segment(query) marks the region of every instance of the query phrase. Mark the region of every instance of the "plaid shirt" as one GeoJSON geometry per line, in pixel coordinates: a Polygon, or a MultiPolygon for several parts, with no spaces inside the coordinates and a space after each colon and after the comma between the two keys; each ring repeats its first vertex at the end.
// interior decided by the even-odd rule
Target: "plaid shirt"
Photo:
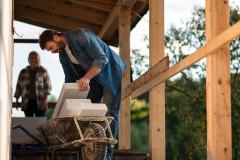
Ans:
{"type": "MultiPolygon", "coordinates": [[[[45,110],[47,106],[44,105],[44,100],[45,94],[50,94],[51,88],[51,84],[49,76],[47,70],[41,66],[40,65],[37,69],[35,84],[35,91],[37,99],[38,107],[39,110],[45,110]]],[[[14,97],[19,98],[21,95],[22,101],[22,108],[24,111],[27,107],[29,98],[30,86],[29,82],[31,81],[29,80],[30,74],[30,68],[28,65],[26,68],[22,69],[19,75],[15,92],[14,97]]]]}

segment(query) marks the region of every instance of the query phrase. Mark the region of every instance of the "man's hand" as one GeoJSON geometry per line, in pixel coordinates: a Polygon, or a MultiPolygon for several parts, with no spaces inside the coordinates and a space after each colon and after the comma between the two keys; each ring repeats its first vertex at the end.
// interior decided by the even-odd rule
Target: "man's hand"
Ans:
{"type": "Polygon", "coordinates": [[[81,91],[85,91],[89,89],[90,88],[89,84],[91,79],[96,76],[100,71],[101,73],[101,68],[99,68],[94,66],[81,78],[80,78],[78,82],[80,92],[81,91]]]}
{"type": "Polygon", "coordinates": [[[86,78],[80,78],[78,82],[79,90],[81,91],[85,91],[89,89],[90,87],[89,86],[90,80],[86,78]]]}

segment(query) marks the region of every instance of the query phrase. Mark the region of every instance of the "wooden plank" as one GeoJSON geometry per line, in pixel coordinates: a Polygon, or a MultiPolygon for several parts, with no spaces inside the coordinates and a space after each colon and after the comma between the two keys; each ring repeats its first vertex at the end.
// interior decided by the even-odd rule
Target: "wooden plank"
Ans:
{"type": "Polygon", "coordinates": [[[73,20],[68,18],[62,17],[48,13],[40,11],[41,10],[36,10],[22,6],[19,5],[18,8],[15,9],[15,18],[16,20],[20,20],[25,22],[36,23],[40,24],[40,26],[44,27],[48,26],[48,27],[56,29],[57,28],[63,28],[66,30],[75,29],[73,28],[78,28],[82,27],[89,28],[95,32],[95,33],[99,30],[99,26],[90,24],[87,24],[80,21],[73,20]]]}
{"type": "Polygon", "coordinates": [[[182,61],[175,65],[171,67],[167,70],[157,76],[147,83],[133,91],[131,94],[132,99],[135,98],[149,90],[158,84],[170,78],[185,69],[189,67],[193,64],[197,62],[208,55],[212,54],[213,52],[214,51],[223,45],[227,43],[240,35],[240,29],[239,31],[240,25],[240,21],[239,21],[231,27],[226,30],[217,36],[213,39],[208,41],[206,45],[190,55],[183,59],[182,61]]]}
{"type": "Polygon", "coordinates": [[[110,0],[105,0],[101,1],[97,0],[94,1],[90,0],[92,1],[86,0],[80,0],[82,1],[76,0],[69,0],[69,1],[79,5],[84,6],[91,8],[97,9],[98,10],[107,12],[111,12],[112,8],[113,10],[114,2],[116,1],[110,0]]]}
{"type": "Polygon", "coordinates": [[[113,154],[113,158],[111,159],[118,160],[150,160],[149,154],[148,153],[144,153],[131,151],[119,151],[115,150],[113,154]]]}
{"type": "MultiPolygon", "coordinates": [[[[219,49],[215,50],[212,54],[206,57],[207,62],[206,71],[206,79],[207,119],[207,160],[232,160],[232,147],[231,110],[231,96],[230,63],[230,53],[229,44],[225,44],[227,45],[222,45],[219,49]]],[[[229,0],[206,0],[206,36],[207,42],[214,38],[220,33],[229,27],[229,0]]]]}
{"type": "Polygon", "coordinates": [[[32,0],[16,0],[15,2],[16,10],[18,7],[18,5],[22,5],[30,7],[34,9],[36,9],[48,12],[49,13],[61,16],[70,17],[68,18],[84,21],[88,21],[85,23],[90,23],[98,25],[102,25],[104,22],[105,17],[106,19],[106,14],[103,14],[102,16],[101,12],[97,13],[92,11],[89,11],[83,8],[77,7],[68,3],[61,3],[61,1],[51,0],[52,1],[47,0],[43,0],[39,1],[37,0],[33,2],[32,0]]]}
{"type": "Polygon", "coordinates": [[[11,133],[12,131],[11,138],[11,142],[15,144],[37,144],[38,142],[33,139],[22,130],[18,128],[13,129],[14,127],[19,126],[19,125],[25,129],[33,135],[43,142],[44,142],[44,138],[40,132],[38,131],[37,127],[38,127],[43,124],[47,122],[47,117],[13,117],[12,120],[12,126],[11,133]]]}
{"type": "Polygon", "coordinates": [[[14,43],[37,43],[38,45],[39,41],[38,39],[27,39],[23,38],[25,39],[14,39],[14,43]]]}
{"type": "MultiPolygon", "coordinates": [[[[129,10],[122,8],[121,7],[119,14],[119,44],[120,54],[127,63],[128,65],[123,75],[122,83],[123,87],[129,85],[130,81],[131,72],[130,71],[130,25],[131,27],[130,14],[131,14],[129,10]]],[[[119,150],[130,150],[131,148],[131,106],[130,108],[131,97],[129,96],[122,100],[121,103],[120,111],[119,130],[119,150]]]]}
{"type": "MultiPolygon", "coordinates": [[[[123,100],[126,97],[131,95],[131,93],[132,93],[140,87],[146,84],[151,81],[151,80],[159,75],[163,72],[167,70],[169,67],[169,61],[168,57],[165,57],[153,66],[149,68],[147,72],[146,72],[134,81],[129,84],[128,86],[124,87],[122,97],[123,100]]],[[[136,98],[135,96],[131,98],[136,98]]]]}
{"type": "Polygon", "coordinates": [[[115,5],[115,6],[112,11],[107,18],[102,28],[98,34],[99,37],[103,38],[106,33],[109,29],[116,18],[118,18],[118,14],[120,10],[120,8],[124,8],[124,7],[122,7],[120,6],[125,6],[126,9],[127,8],[132,8],[132,7],[136,2],[138,0],[118,0],[115,5]]]}
{"type": "MultiPolygon", "coordinates": [[[[149,131],[150,151],[152,160],[165,160],[165,81],[152,88],[149,92],[149,131]]],[[[153,66],[164,57],[164,45],[165,47],[164,38],[164,0],[150,0],[149,3],[150,24],[149,29],[149,48],[150,54],[149,58],[150,62],[150,67],[153,66]]]]}

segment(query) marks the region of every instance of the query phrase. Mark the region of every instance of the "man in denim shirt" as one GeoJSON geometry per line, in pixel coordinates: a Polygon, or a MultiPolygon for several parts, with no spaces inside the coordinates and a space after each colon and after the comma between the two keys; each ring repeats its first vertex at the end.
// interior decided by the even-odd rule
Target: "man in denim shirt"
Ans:
{"type": "MultiPolygon", "coordinates": [[[[108,109],[108,115],[114,117],[114,121],[111,125],[111,129],[114,137],[117,138],[118,128],[118,121],[120,104],[121,96],[121,82],[123,73],[126,67],[126,63],[104,42],[92,32],[88,29],[82,28],[62,33],[52,30],[46,30],[41,34],[39,38],[39,42],[41,49],[45,49],[54,53],[59,53],[59,58],[63,68],[65,76],[65,82],[75,82],[78,80],[80,90],[83,91],[87,90],[90,84],[90,93],[92,98],[97,102],[101,101],[102,96],[101,91],[93,91],[102,87],[103,91],[103,102],[107,105],[108,109]],[[96,84],[91,84],[93,80],[96,84]]],[[[111,159],[111,151],[108,151],[107,158],[111,159]]]]}

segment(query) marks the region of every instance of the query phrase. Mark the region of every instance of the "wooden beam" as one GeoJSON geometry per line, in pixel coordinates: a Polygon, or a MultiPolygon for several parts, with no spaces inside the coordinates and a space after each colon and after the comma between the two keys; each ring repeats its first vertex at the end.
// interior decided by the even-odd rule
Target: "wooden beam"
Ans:
{"type": "Polygon", "coordinates": [[[51,28],[63,28],[67,30],[83,27],[89,28],[95,32],[95,33],[99,30],[98,26],[94,25],[89,25],[91,24],[86,25],[86,24],[81,22],[72,20],[68,18],[62,17],[48,13],[33,9],[25,7],[21,7],[19,4],[18,8],[15,8],[15,18],[18,20],[26,22],[30,22],[34,24],[37,23],[42,24],[44,24],[40,26],[48,26],[51,28]]]}
{"type": "Polygon", "coordinates": [[[14,43],[39,43],[39,40],[37,39],[14,39],[14,43]]]}
{"type": "Polygon", "coordinates": [[[106,0],[102,1],[102,2],[98,0],[97,1],[81,0],[82,1],[76,0],[67,0],[74,3],[75,4],[81,5],[87,7],[96,9],[102,11],[107,12],[111,12],[112,9],[114,5],[113,1],[114,2],[115,1],[109,0],[108,1],[106,0]]]}
{"type": "MultiPolygon", "coordinates": [[[[225,44],[208,56],[206,58],[207,65],[206,66],[206,94],[207,104],[206,102],[207,110],[207,160],[232,160],[232,143],[231,112],[231,91],[230,68],[230,51],[229,44],[225,44]]],[[[229,27],[229,0],[206,0],[206,8],[205,12],[206,18],[206,38],[207,42],[214,38],[220,33],[229,27]]]]}
{"type": "Polygon", "coordinates": [[[132,92],[131,95],[132,99],[135,98],[149,90],[160,83],[165,81],[183,70],[189,67],[193,64],[197,62],[208,55],[212,54],[213,52],[214,51],[223,45],[227,43],[240,35],[240,21],[239,21],[231,27],[226,30],[211,40],[209,40],[205,46],[197,50],[197,51],[183,59],[182,61],[175,65],[171,67],[167,70],[160,74],[156,77],[152,79],[147,83],[141,86],[132,92]]]}
{"type": "MultiPolygon", "coordinates": [[[[142,18],[138,16],[142,16],[142,12],[148,12],[144,10],[146,10],[146,7],[148,11],[148,7],[145,6],[148,6],[148,2],[144,2],[140,0],[138,0],[136,4],[132,6],[131,13],[131,21],[132,23],[131,28],[132,28],[138,23],[136,22],[142,18]]],[[[113,24],[109,27],[108,32],[106,32],[103,38],[106,39],[104,38],[108,39],[114,36],[115,33],[116,35],[118,28],[118,20],[117,18],[111,23],[113,24]]]]}
{"type": "MultiPolygon", "coordinates": [[[[126,97],[131,95],[131,93],[138,89],[140,87],[146,84],[151,81],[151,80],[159,75],[163,72],[167,70],[169,67],[169,61],[168,57],[165,57],[165,58],[161,60],[153,66],[149,68],[147,72],[146,72],[137,79],[131,83],[123,89],[122,99],[124,99],[126,97]]],[[[137,97],[133,97],[131,98],[135,98],[137,97]]]]}
{"type": "Polygon", "coordinates": [[[34,9],[37,9],[48,12],[49,13],[61,16],[69,17],[69,18],[88,23],[96,24],[101,26],[104,22],[105,17],[106,19],[106,14],[101,15],[101,12],[97,13],[98,12],[89,11],[83,8],[80,8],[70,4],[65,3],[65,4],[60,2],[62,1],[50,0],[52,1],[46,0],[34,1],[34,3],[33,4],[32,0],[16,0],[15,2],[16,10],[18,7],[18,5],[26,6],[30,7],[34,9]]]}
{"type": "Polygon", "coordinates": [[[134,4],[135,4],[137,0],[118,0],[116,4],[115,5],[115,6],[112,11],[107,18],[102,28],[98,34],[98,36],[102,38],[106,33],[109,29],[114,21],[118,16],[118,14],[120,10],[120,8],[126,8],[131,9],[134,4]]]}
{"type": "MultiPolygon", "coordinates": [[[[165,160],[165,81],[152,88],[149,92],[149,136],[150,146],[151,160],[165,160]]],[[[149,58],[150,62],[150,67],[155,65],[159,61],[164,58],[164,49],[165,45],[164,40],[164,0],[149,0],[149,14],[150,18],[149,29],[149,48],[150,54],[149,58]]]]}
{"type": "MultiPolygon", "coordinates": [[[[121,7],[119,14],[119,48],[121,57],[126,61],[128,65],[123,75],[122,83],[123,87],[125,87],[130,84],[130,78],[131,74],[130,69],[130,35],[131,25],[130,16],[131,14],[129,10],[122,8],[121,7]]],[[[130,105],[131,101],[131,97],[129,96],[122,100],[121,103],[120,111],[119,130],[119,150],[130,150],[131,148],[131,109],[130,105]]]]}

